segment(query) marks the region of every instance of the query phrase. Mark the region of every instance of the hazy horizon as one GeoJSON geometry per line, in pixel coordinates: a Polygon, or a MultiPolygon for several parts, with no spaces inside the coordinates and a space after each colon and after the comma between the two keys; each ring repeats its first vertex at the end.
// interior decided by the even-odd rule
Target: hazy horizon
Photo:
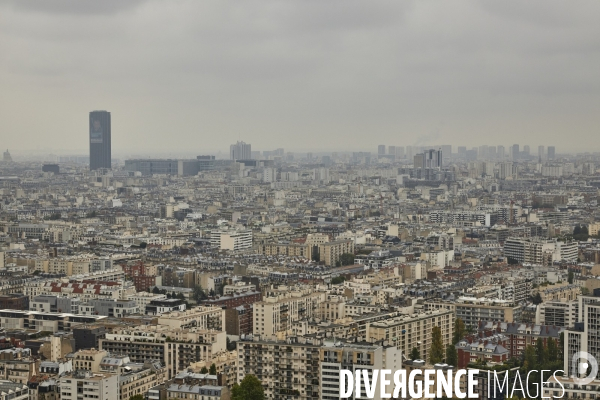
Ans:
{"type": "Polygon", "coordinates": [[[98,109],[112,112],[112,155],[228,153],[229,145],[239,140],[252,144],[253,150],[272,150],[281,147],[290,152],[375,151],[378,144],[401,146],[451,144],[455,153],[457,146],[528,144],[534,154],[538,145],[555,145],[558,152],[600,151],[595,142],[600,124],[600,31],[598,2],[518,1],[488,2],[376,1],[285,2],[248,0],[240,3],[215,1],[110,0],[87,2],[75,0],[38,1],[11,0],[0,3],[0,60],[2,148],[18,153],[88,154],[88,112],[98,109]]]}

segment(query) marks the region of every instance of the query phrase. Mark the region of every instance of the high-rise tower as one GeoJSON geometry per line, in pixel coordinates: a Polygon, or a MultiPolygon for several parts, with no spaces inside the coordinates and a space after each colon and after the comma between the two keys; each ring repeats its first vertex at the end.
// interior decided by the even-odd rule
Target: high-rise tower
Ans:
{"type": "Polygon", "coordinates": [[[237,143],[230,146],[230,160],[249,160],[252,158],[251,153],[251,144],[247,144],[243,142],[238,141],[237,143]]]}
{"type": "Polygon", "coordinates": [[[104,111],[92,111],[89,115],[89,132],[90,154],[90,170],[104,169],[111,169],[111,116],[110,112],[104,111]]]}

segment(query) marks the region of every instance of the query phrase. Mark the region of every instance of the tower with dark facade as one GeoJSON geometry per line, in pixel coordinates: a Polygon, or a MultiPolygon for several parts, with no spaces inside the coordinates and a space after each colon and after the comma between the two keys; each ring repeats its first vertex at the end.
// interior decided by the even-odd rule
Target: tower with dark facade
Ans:
{"type": "Polygon", "coordinates": [[[111,169],[111,114],[107,111],[92,111],[89,115],[89,132],[90,154],[90,170],[107,169],[111,169]]]}

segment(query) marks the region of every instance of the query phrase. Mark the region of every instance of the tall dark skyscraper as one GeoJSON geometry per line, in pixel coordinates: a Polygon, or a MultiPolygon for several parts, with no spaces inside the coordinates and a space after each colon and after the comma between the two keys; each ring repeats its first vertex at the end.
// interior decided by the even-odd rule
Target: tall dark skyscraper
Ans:
{"type": "Polygon", "coordinates": [[[514,144],[512,147],[512,158],[513,160],[517,160],[520,159],[520,153],[519,144],[514,144]]]}
{"type": "Polygon", "coordinates": [[[111,169],[111,117],[110,112],[104,111],[92,111],[89,115],[89,130],[90,152],[90,170],[104,169],[111,169]]]}

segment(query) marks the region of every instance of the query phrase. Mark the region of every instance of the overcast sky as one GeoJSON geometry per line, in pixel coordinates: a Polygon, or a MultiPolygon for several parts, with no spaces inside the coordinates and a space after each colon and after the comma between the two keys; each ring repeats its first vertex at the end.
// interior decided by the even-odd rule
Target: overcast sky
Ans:
{"type": "Polygon", "coordinates": [[[441,1],[217,0],[162,1],[102,0],[4,0],[0,2],[0,146],[14,150],[88,151],[88,111],[102,109],[112,112],[112,154],[192,151],[199,154],[227,150],[229,145],[239,139],[251,143],[253,150],[270,150],[283,146],[288,151],[376,150],[377,144],[396,145],[447,144],[459,145],[500,144],[556,145],[558,150],[600,150],[600,1],[441,1]]]}

